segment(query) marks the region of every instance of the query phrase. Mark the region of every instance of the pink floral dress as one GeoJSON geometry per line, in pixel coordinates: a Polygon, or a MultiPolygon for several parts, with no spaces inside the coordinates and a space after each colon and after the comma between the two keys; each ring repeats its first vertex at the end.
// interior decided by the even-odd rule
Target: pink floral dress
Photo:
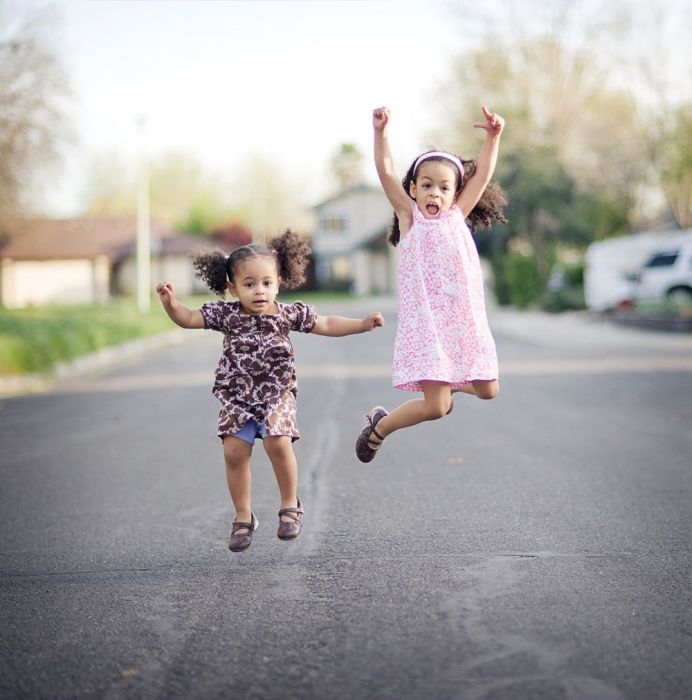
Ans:
{"type": "Polygon", "coordinates": [[[393,383],[395,388],[410,391],[422,391],[422,381],[435,381],[449,383],[452,389],[460,388],[475,380],[491,380],[499,378],[495,344],[488,324],[485,306],[483,280],[477,249],[459,207],[455,205],[435,219],[427,219],[413,203],[413,226],[400,244],[398,308],[398,329],[394,348],[393,383]]]}

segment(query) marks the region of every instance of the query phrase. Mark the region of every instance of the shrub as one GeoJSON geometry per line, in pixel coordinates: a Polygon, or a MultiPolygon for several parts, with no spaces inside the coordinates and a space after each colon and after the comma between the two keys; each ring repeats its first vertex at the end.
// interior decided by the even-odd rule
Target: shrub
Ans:
{"type": "Polygon", "coordinates": [[[503,264],[503,270],[510,301],[517,308],[524,309],[538,301],[543,293],[545,282],[539,270],[535,257],[509,251],[504,257],[503,264]]]}

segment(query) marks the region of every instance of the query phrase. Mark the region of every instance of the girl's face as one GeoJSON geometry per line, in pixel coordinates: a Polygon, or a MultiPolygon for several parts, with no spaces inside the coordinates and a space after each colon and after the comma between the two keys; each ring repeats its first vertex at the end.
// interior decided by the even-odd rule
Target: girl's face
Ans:
{"type": "Polygon", "coordinates": [[[272,258],[265,256],[260,256],[243,259],[235,268],[235,276],[233,281],[229,281],[228,287],[232,295],[238,298],[241,306],[248,314],[255,315],[276,313],[275,299],[278,293],[280,283],[276,263],[272,258]]]}
{"type": "Polygon", "coordinates": [[[456,184],[456,172],[452,166],[439,161],[432,160],[423,162],[418,168],[416,180],[410,183],[409,193],[414,199],[419,209],[423,214],[425,218],[432,219],[438,218],[441,212],[450,209],[455,200],[456,184]]]}

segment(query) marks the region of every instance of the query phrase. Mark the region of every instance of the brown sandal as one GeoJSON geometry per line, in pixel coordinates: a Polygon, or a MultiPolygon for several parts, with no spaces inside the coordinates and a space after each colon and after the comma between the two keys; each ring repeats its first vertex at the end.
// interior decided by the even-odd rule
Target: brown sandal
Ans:
{"type": "Polygon", "coordinates": [[[291,507],[278,510],[279,520],[279,525],[277,533],[278,538],[282,540],[291,540],[295,539],[301,534],[304,511],[302,504],[299,498],[297,500],[297,507],[293,508],[291,507]],[[285,521],[281,520],[281,516],[287,516],[291,520],[285,521]]]}
{"type": "Polygon", "coordinates": [[[381,406],[376,406],[366,415],[367,423],[358,437],[356,443],[356,455],[361,462],[369,462],[374,458],[376,453],[384,439],[376,430],[376,425],[383,417],[388,415],[388,411],[381,406]],[[370,436],[372,433],[380,442],[375,442],[370,436]]]}
{"type": "Polygon", "coordinates": [[[234,521],[232,527],[232,531],[229,543],[229,549],[234,552],[238,552],[243,551],[249,548],[252,542],[252,536],[259,526],[259,522],[254,513],[250,513],[252,522],[242,522],[234,521]],[[243,529],[248,531],[238,534],[237,531],[243,529]]]}

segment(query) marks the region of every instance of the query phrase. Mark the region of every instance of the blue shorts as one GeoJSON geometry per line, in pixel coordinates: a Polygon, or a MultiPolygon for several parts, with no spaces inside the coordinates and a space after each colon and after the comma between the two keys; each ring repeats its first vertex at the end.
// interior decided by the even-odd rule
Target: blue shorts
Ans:
{"type": "Polygon", "coordinates": [[[253,420],[250,420],[244,424],[240,430],[230,435],[241,439],[252,445],[257,437],[263,439],[267,434],[266,426],[263,422],[259,423],[253,420]]]}

